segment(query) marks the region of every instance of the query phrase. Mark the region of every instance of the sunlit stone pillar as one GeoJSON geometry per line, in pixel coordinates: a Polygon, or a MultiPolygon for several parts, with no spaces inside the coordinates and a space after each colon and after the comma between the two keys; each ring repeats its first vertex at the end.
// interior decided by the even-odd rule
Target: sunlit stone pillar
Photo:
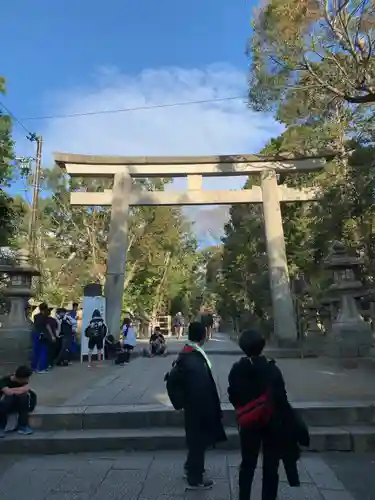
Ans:
{"type": "Polygon", "coordinates": [[[116,173],[114,177],[112,206],[110,228],[108,239],[108,252],[107,269],[105,285],[106,311],[106,316],[109,332],[117,339],[119,335],[121,326],[121,315],[123,299],[127,249],[128,239],[128,227],[129,205],[132,181],[128,172],[124,172],[116,173]]]}
{"type": "Polygon", "coordinates": [[[276,172],[272,170],[268,170],[261,174],[261,184],[263,203],[264,222],[267,247],[270,284],[273,308],[274,326],[274,331],[276,338],[282,342],[295,342],[297,339],[297,331],[292,297],[290,287],[282,220],[278,191],[276,172]]]}

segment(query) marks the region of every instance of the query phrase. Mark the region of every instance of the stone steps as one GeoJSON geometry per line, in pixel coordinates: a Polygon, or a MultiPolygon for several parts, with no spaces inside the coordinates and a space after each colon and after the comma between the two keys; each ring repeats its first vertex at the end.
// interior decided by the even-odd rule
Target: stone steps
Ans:
{"type": "MultiPolygon", "coordinates": [[[[135,406],[124,405],[104,406],[71,406],[49,407],[37,407],[36,411],[31,418],[31,424],[35,429],[43,431],[111,429],[133,429],[175,427],[183,427],[183,414],[163,405],[150,405],[146,404],[135,406]]],[[[351,402],[339,403],[307,402],[293,404],[308,426],[328,427],[335,426],[368,425],[375,424],[375,403],[351,402]]],[[[228,404],[222,404],[224,425],[236,427],[235,415],[232,407],[228,404]]]]}
{"type": "MultiPolygon", "coordinates": [[[[0,453],[24,454],[63,454],[83,452],[100,452],[113,450],[134,451],[172,450],[185,448],[184,429],[173,427],[113,430],[103,429],[83,430],[41,431],[26,437],[11,433],[0,441],[0,453]]],[[[344,427],[310,427],[311,441],[310,451],[322,452],[327,451],[353,451],[358,452],[375,451],[375,426],[356,426],[344,427]]],[[[231,427],[227,429],[228,442],[221,444],[218,448],[239,450],[238,433],[236,428],[231,427]]]]}
{"type": "MultiPolygon", "coordinates": [[[[6,438],[0,441],[0,453],[41,453],[46,454],[88,452],[108,450],[157,450],[182,449],[185,445],[182,413],[162,405],[154,405],[118,406],[77,406],[39,407],[32,416],[31,423],[37,432],[33,435],[25,437],[12,433],[7,434],[6,438]]],[[[375,451],[375,404],[362,402],[329,403],[317,402],[293,403],[309,426],[311,435],[311,451],[375,451]]],[[[238,435],[233,408],[228,404],[223,404],[223,419],[228,435],[228,441],[221,447],[229,449],[239,449],[238,435]]]]}

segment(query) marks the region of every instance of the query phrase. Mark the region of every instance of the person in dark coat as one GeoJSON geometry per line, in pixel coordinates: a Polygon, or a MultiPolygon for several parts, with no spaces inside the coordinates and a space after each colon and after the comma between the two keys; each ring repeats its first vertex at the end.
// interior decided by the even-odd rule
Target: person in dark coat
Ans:
{"type": "Polygon", "coordinates": [[[202,347],[206,338],[206,329],[200,322],[193,322],[189,325],[188,336],[189,340],[178,357],[178,362],[183,373],[184,387],[184,412],[186,440],[188,451],[184,469],[189,489],[208,489],[212,487],[213,481],[204,478],[205,453],[208,448],[214,446],[219,442],[226,440],[226,437],[222,422],[222,414],[219,397],[211,369],[211,363],[202,347]]]}
{"type": "Polygon", "coordinates": [[[270,415],[266,423],[260,426],[247,426],[239,427],[242,460],[239,475],[239,500],[250,500],[252,483],[260,449],[262,447],[263,461],[262,500],[276,500],[279,480],[278,471],[280,460],[284,462],[288,481],[291,486],[300,486],[297,465],[299,457],[299,444],[309,446],[309,436],[307,428],[303,422],[297,415],[289,403],[282,374],[274,360],[267,359],[262,353],[265,345],[265,341],[261,334],[253,330],[246,330],[240,336],[239,345],[246,356],[234,364],[229,375],[229,385],[228,390],[229,400],[235,409],[244,408],[248,404],[265,394],[269,395],[270,415]]]}

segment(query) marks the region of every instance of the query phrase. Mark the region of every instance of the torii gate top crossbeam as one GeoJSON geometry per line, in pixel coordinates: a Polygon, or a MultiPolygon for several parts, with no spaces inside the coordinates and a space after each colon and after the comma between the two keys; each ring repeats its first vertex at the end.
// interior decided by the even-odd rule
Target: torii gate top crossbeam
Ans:
{"type": "Polygon", "coordinates": [[[54,153],[54,161],[71,175],[80,177],[84,176],[109,177],[125,170],[133,177],[184,177],[190,175],[219,176],[233,176],[248,175],[266,170],[274,170],[282,172],[312,171],[323,168],[327,157],[321,156],[301,158],[266,157],[258,155],[232,155],[189,157],[134,157],[83,155],[60,153],[54,153]]]}

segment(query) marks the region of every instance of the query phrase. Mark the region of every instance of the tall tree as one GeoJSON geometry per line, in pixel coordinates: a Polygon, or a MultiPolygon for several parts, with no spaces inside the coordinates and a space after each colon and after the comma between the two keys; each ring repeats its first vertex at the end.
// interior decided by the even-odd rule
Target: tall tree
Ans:
{"type": "MultiPolygon", "coordinates": [[[[110,187],[110,182],[98,181],[94,179],[74,179],[70,180],[56,167],[51,169],[44,169],[42,177],[42,190],[44,194],[41,198],[38,241],[38,249],[43,275],[43,297],[55,305],[61,305],[80,296],[84,285],[89,281],[98,281],[104,284],[106,271],[107,251],[107,238],[110,221],[110,209],[101,207],[71,207],[69,202],[70,190],[82,190],[99,191],[110,187]]],[[[196,242],[191,233],[191,228],[179,208],[169,207],[149,207],[132,207],[130,211],[126,277],[124,288],[124,309],[151,315],[168,310],[170,301],[177,295],[184,292],[188,296],[193,283],[196,242]]],[[[163,188],[163,182],[155,181],[142,181],[141,189],[163,188]]]]}
{"type": "MultiPolygon", "coordinates": [[[[0,246],[7,245],[15,230],[18,219],[16,210],[12,206],[12,198],[6,193],[5,189],[9,187],[14,171],[14,166],[13,162],[14,158],[13,143],[11,136],[11,129],[12,125],[10,117],[0,110],[0,218],[1,222],[0,241],[0,246]]],[[[5,82],[4,78],[0,76],[0,96],[5,94],[5,82]]]]}
{"type": "Polygon", "coordinates": [[[279,113],[285,100],[289,100],[294,96],[304,113],[308,110],[313,114],[316,108],[321,109],[323,102],[326,110],[334,108],[337,102],[344,101],[353,105],[357,105],[375,102],[375,61],[373,55],[375,43],[375,9],[373,0],[269,0],[256,11],[253,22],[253,33],[250,40],[249,49],[251,57],[251,74],[249,88],[251,105],[258,109],[272,109],[279,113]]]}

